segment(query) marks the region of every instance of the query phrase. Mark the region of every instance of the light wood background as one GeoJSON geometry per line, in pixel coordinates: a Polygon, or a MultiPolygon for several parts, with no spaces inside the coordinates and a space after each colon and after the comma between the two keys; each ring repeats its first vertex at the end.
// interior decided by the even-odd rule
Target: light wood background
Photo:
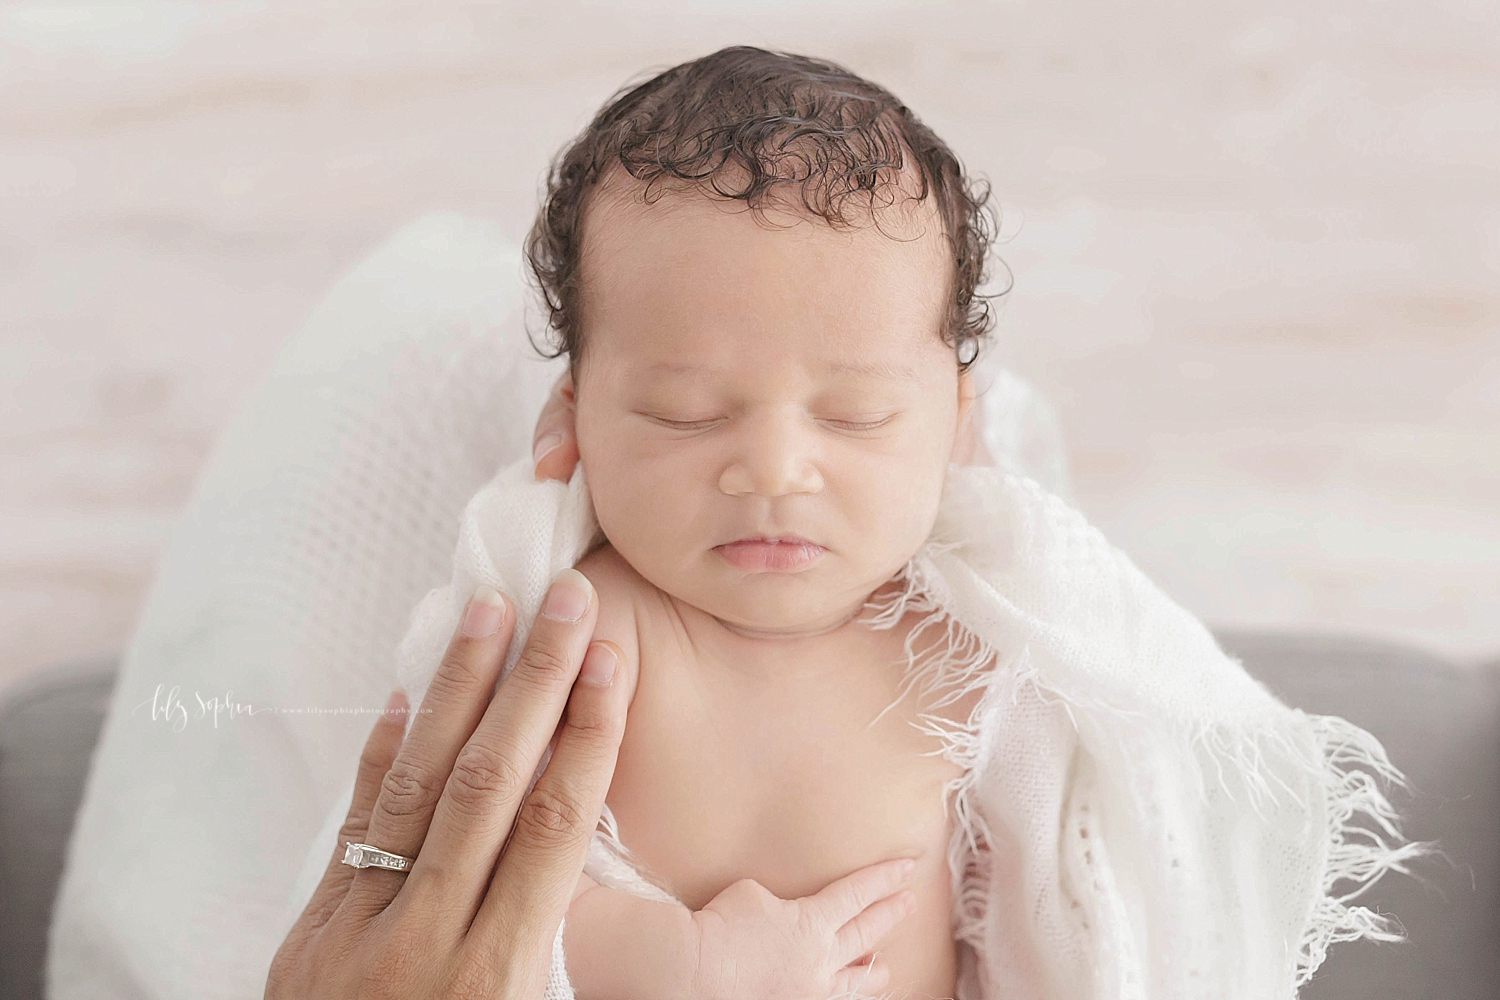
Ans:
{"type": "Polygon", "coordinates": [[[0,3],[0,680],[61,657],[119,648],[127,639],[170,525],[219,429],[331,280],[400,224],[433,207],[489,214],[518,239],[530,222],[546,160],[626,80],[738,41],[828,56],[893,89],[993,183],[1010,239],[999,251],[1017,278],[999,328],[1008,361],[1055,401],[1067,435],[1081,508],[1173,595],[1211,623],[1333,628],[1402,638],[1467,659],[1500,653],[1500,5],[1486,0],[1115,3],[1093,0],[937,4],[766,2],[245,4],[25,2],[0,3]]]}

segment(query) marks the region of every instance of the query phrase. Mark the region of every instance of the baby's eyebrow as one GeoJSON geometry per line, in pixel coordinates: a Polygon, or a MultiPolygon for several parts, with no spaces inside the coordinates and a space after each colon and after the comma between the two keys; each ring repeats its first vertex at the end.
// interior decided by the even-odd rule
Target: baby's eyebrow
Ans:
{"type": "Polygon", "coordinates": [[[827,370],[836,374],[851,373],[893,382],[921,382],[921,376],[916,370],[908,366],[870,360],[843,360],[827,365],[827,370]]]}
{"type": "MultiPolygon", "coordinates": [[[[922,380],[919,372],[908,366],[866,359],[862,360],[839,360],[825,366],[825,371],[831,374],[853,374],[885,381],[914,383],[922,380]]],[[[713,373],[713,369],[704,365],[678,361],[661,361],[637,368],[639,373],[648,376],[673,375],[691,375],[700,376],[713,373]]]]}

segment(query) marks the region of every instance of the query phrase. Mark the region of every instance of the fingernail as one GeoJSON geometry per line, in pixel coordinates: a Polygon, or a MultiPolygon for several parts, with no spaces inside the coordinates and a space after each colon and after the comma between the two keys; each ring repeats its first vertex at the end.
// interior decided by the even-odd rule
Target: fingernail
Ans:
{"type": "Polygon", "coordinates": [[[562,571],[553,581],[541,609],[541,615],[556,620],[575,622],[581,618],[587,609],[591,587],[586,577],[575,569],[569,568],[562,571]]]}
{"type": "Polygon", "coordinates": [[[908,891],[904,893],[903,906],[903,910],[905,914],[911,914],[916,908],[917,902],[914,894],[908,891]]]}
{"type": "Polygon", "coordinates": [[[398,713],[406,707],[406,700],[403,691],[399,688],[392,691],[386,703],[383,711],[385,715],[390,715],[398,713]]]}
{"type": "Polygon", "coordinates": [[[559,433],[554,432],[546,435],[534,444],[533,455],[534,465],[539,463],[547,454],[562,444],[563,436],[559,433]]]}
{"type": "Polygon", "coordinates": [[[616,671],[617,657],[609,647],[600,643],[595,643],[589,647],[579,673],[579,680],[585,683],[602,687],[609,685],[616,671]]]}
{"type": "Polygon", "coordinates": [[[900,862],[899,869],[900,876],[904,879],[910,877],[915,870],[916,866],[916,861],[912,859],[905,859],[900,862]]]}
{"type": "Polygon", "coordinates": [[[492,635],[500,628],[505,616],[505,599],[497,590],[487,585],[481,585],[476,590],[466,609],[461,628],[463,635],[472,638],[480,638],[492,635]]]}

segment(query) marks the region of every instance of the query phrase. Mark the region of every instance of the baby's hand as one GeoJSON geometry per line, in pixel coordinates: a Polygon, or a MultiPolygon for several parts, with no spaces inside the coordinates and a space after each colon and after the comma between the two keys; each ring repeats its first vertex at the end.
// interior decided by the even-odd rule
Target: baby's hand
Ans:
{"type": "Polygon", "coordinates": [[[814,895],[792,900],[779,899],[757,881],[746,879],[730,885],[693,915],[697,959],[689,994],[695,1000],[821,1000],[855,990],[872,994],[888,986],[889,968],[869,950],[915,908],[915,896],[909,891],[898,891],[916,868],[912,859],[893,859],[864,867],[835,881],[814,895]]]}
{"type": "Polygon", "coordinates": [[[539,481],[547,479],[569,482],[579,459],[575,422],[576,414],[574,388],[570,374],[565,372],[555,381],[534,428],[533,443],[534,477],[539,481]]]}

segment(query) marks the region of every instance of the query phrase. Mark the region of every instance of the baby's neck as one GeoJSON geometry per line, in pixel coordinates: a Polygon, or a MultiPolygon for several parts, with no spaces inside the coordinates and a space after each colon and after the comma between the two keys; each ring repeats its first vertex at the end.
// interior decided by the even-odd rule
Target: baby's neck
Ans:
{"type": "Polygon", "coordinates": [[[840,629],[852,622],[860,613],[863,607],[863,603],[839,619],[824,625],[795,626],[782,629],[759,629],[754,627],[735,624],[711,615],[708,616],[726,631],[741,638],[755,640],[791,640],[812,638],[825,635],[840,629]]]}
{"type": "Polygon", "coordinates": [[[864,622],[868,600],[887,590],[888,582],[831,622],[768,631],[726,621],[667,595],[690,647],[696,650],[699,669],[718,669],[780,687],[796,679],[817,684],[835,680],[842,672],[859,668],[861,661],[844,654],[846,650],[867,648],[875,637],[864,622]]]}

